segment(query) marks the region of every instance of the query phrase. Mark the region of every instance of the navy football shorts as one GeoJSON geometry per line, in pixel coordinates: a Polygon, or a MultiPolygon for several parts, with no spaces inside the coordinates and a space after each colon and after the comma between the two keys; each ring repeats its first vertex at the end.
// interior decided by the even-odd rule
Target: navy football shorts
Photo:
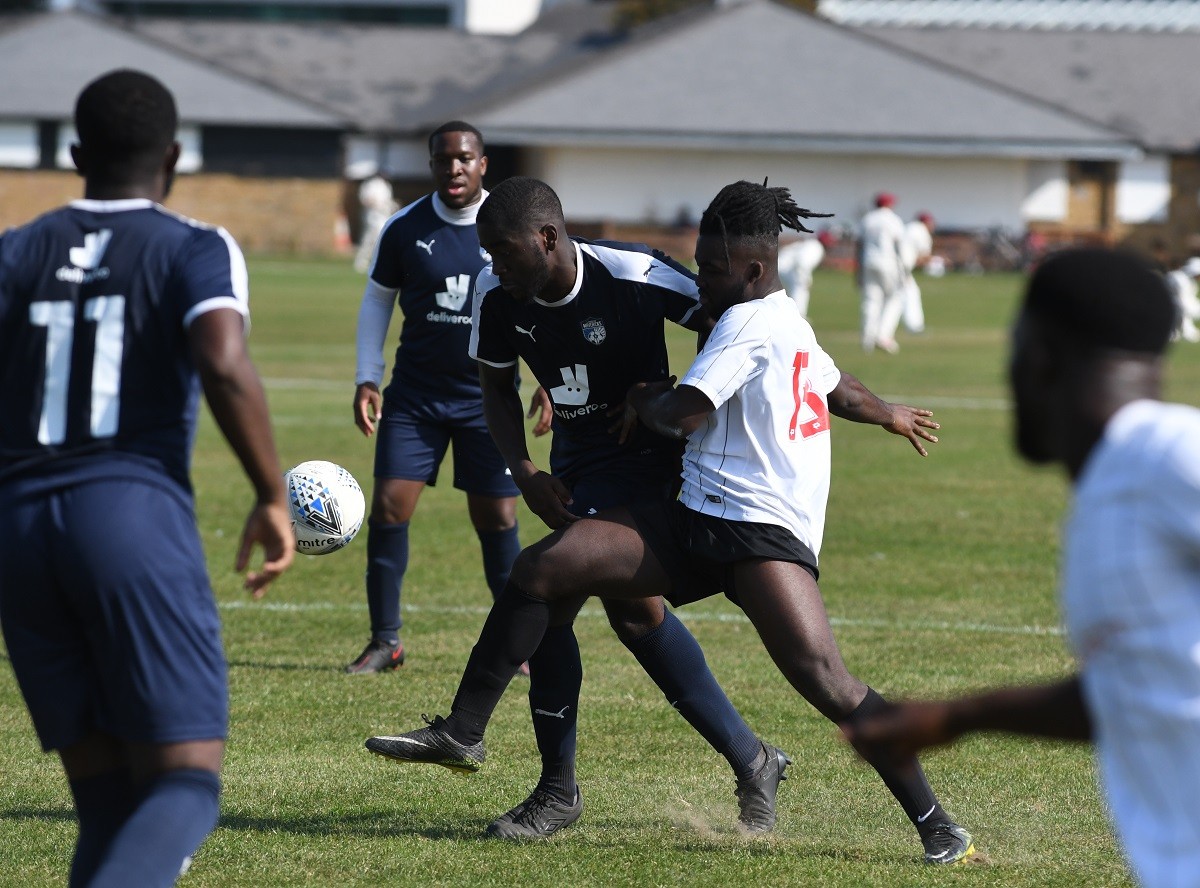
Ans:
{"type": "Polygon", "coordinates": [[[97,730],[134,743],[165,743],[225,738],[228,721],[227,674],[217,611],[190,502],[166,480],[159,484],[141,479],[109,479],[86,482],[50,493],[22,496],[10,486],[0,524],[0,618],[13,668],[44,750],[61,749],[97,730]]]}
{"type": "Polygon", "coordinates": [[[663,472],[647,473],[618,477],[595,475],[585,476],[570,484],[573,502],[567,509],[573,514],[584,518],[606,509],[621,506],[628,507],[641,501],[669,501],[678,494],[678,472],[666,476],[663,472]]]}
{"type": "Polygon", "coordinates": [[[815,554],[790,531],[778,525],[728,520],[703,514],[688,508],[677,500],[636,502],[629,508],[641,535],[671,579],[671,590],[663,597],[676,607],[722,593],[735,603],[739,603],[733,581],[732,567],[738,562],[753,559],[796,562],[816,579],[819,575],[815,554]]]}
{"type": "Polygon", "coordinates": [[[453,447],[454,487],[471,494],[498,498],[519,496],[519,492],[487,428],[481,401],[424,398],[414,394],[390,397],[390,385],[383,402],[383,416],[377,427],[374,477],[423,481],[431,486],[436,483],[440,465],[449,447],[453,447]]]}

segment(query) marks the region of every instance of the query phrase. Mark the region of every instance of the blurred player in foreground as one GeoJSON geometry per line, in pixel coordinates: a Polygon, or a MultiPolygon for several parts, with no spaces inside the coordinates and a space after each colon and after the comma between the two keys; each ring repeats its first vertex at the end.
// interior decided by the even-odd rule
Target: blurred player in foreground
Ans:
{"type": "Polygon", "coordinates": [[[915,276],[915,271],[927,264],[932,256],[933,243],[932,236],[935,226],[931,213],[922,211],[905,226],[905,238],[901,255],[904,274],[903,287],[904,291],[902,317],[903,324],[908,331],[915,334],[923,333],[925,329],[925,317],[920,286],[915,276]]]}
{"type": "Polygon", "coordinates": [[[980,730],[1095,742],[1102,781],[1118,835],[1141,885],[1200,886],[1200,665],[1196,653],[1200,646],[1200,409],[1160,402],[1163,358],[1172,330],[1175,309],[1160,276],[1139,260],[1119,253],[1089,249],[1056,253],[1039,267],[1029,284],[1013,333],[1010,380],[1015,401],[1016,447],[1029,462],[1062,464],[1074,485],[1074,501],[1064,530],[1061,593],[1065,622],[1079,665],[1077,674],[1053,684],[1008,688],[955,700],[901,703],[847,729],[848,738],[863,755],[910,754],[980,730]]]}
{"type": "MultiPolygon", "coordinates": [[[[409,525],[425,486],[434,484],[448,448],[453,447],[454,486],[466,493],[468,513],[481,547],[485,581],[494,596],[503,589],[512,561],[520,550],[516,512],[518,490],[485,425],[476,363],[467,354],[471,317],[470,290],[474,277],[486,262],[476,234],[476,215],[487,194],[481,183],[488,167],[481,133],[465,121],[449,121],[428,136],[429,166],[435,190],[397,212],[384,225],[370,268],[358,318],[356,386],[353,402],[354,422],[368,438],[377,432],[373,491],[368,521],[365,583],[372,637],[357,658],[345,667],[347,673],[364,674],[396,669],[406,658],[400,638],[402,585],[409,563],[409,525]],[[384,368],[383,347],[394,308],[398,302],[404,317],[390,385],[380,394],[384,368]]],[[[537,432],[543,434],[550,428],[548,403],[541,410],[537,432]]]]}
{"type": "Polygon", "coordinates": [[[86,182],[84,198],[3,235],[0,244],[0,493],[0,617],[11,662],[44,749],[59,751],[80,823],[70,886],[168,886],[217,821],[221,766],[228,720],[228,693],[219,622],[193,513],[189,463],[201,386],[215,418],[254,487],[257,498],[244,527],[235,567],[246,569],[254,545],[264,548],[264,566],[245,579],[256,598],[292,562],[295,540],[262,386],[246,350],[247,276],[241,251],[225,231],[171,214],[162,208],[179,155],[174,98],[156,79],[125,69],[103,76],[83,89],[76,106],[73,157],[86,182]]]}
{"type": "Polygon", "coordinates": [[[864,351],[870,352],[877,348],[889,353],[895,353],[900,349],[894,337],[902,315],[905,300],[903,253],[906,236],[905,224],[893,208],[897,199],[892,193],[882,192],[875,196],[875,207],[861,218],[858,233],[858,279],[861,295],[861,344],[864,351]]]}
{"type": "MultiPolygon", "coordinates": [[[[847,671],[836,645],[816,580],[830,477],[829,414],[880,426],[908,440],[922,456],[937,427],[929,411],[882,402],[853,377],[838,370],[780,284],[776,264],[780,227],[805,230],[802,220],[815,215],[796,206],[786,189],[741,182],[723,188],[702,216],[696,248],[700,299],[717,324],[678,389],[671,380],[637,384],[628,391],[625,432],[633,430],[633,411],[646,431],[686,441],[681,498],[646,500],[567,525],[519,555],[507,589],[493,607],[470,658],[448,718],[400,737],[371,739],[397,758],[475,769],[484,758],[483,731],[512,674],[549,628],[571,619],[589,596],[611,599],[666,599],[677,606],[723,593],[744,610],[779,669],[805,699],[835,724],[854,724],[887,705],[881,696],[847,671]]],[[[874,758],[872,762],[919,833],[928,864],[953,864],[973,852],[972,839],[944,812],[915,759],[874,758]]]]}

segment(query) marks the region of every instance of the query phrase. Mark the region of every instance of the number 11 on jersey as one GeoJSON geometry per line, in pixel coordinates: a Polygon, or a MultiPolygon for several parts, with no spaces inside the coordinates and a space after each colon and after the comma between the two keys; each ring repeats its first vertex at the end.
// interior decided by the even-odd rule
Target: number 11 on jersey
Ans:
{"type": "Polygon", "coordinates": [[[789,440],[795,441],[798,432],[801,438],[807,438],[828,431],[829,425],[827,406],[819,394],[814,391],[806,373],[809,361],[809,353],[805,351],[798,351],[795,356],[793,367],[792,387],[795,408],[791,417],[788,432],[789,440]],[[801,421],[800,415],[805,406],[813,416],[801,421]]]}

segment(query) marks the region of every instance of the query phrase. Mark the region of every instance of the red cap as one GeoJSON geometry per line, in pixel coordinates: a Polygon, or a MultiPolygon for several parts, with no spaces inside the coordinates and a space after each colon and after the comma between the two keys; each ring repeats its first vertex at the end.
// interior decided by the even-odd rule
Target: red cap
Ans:
{"type": "Polygon", "coordinates": [[[882,192],[876,195],[875,202],[876,207],[890,207],[894,205],[896,201],[895,195],[888,192],[882,192]]]}
{"type": "Polygon", "coordinates": [[[934,219],[930,213],[926,211],[923,211],[917,214],[916,218],[931,228],[934,223],[934,219]]]}

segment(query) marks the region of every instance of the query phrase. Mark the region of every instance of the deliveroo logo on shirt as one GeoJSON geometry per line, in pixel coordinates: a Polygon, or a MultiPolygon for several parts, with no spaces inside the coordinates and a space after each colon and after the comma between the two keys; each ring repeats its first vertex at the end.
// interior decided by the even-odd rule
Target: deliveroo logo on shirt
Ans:
{"type": "Polygon", "coordinates": [[[434,294],[438,306],[444,309],[457,312],[462,310],[469,293],[470,275],[460,274],[455,277],[445,277],[446,290],[434,294]]]}
{"type": "Polygon", "coordinates": [[[587,403],[590,392],[587,366],[583,364],[576,364],[574,368],[566,367],[560,369],[564,385],[553,387],[550,392],[551,397],[555,405],[582,405],[587,403]]]}

